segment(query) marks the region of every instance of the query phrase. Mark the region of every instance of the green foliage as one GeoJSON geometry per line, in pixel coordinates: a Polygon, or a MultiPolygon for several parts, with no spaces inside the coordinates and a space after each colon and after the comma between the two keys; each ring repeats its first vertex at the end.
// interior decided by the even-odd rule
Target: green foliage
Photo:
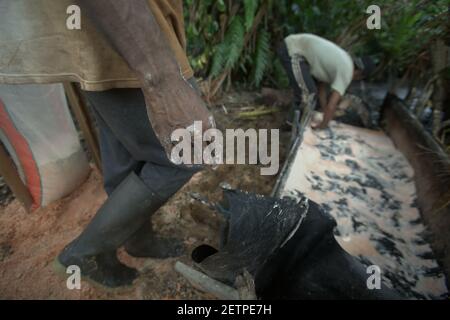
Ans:
{"type": "Polygon", "coordinates": [[[225,64],[226,56],[226,46],[222,43],[223,44],[219,44],[215,49],[215,52],[213,57],[212,62],[210,73],[211,78],[212,77],[217,77],[223,69],[225,64]]]}
{"type": "Polygon", "coordinates": [[[226,68],[233,68],[239,60],[244,44],[245,31],[244,26],[242,20],[239,16],[233,18],[226,35],[225,40],[222,44],[226,46],[227,50],[227,57],[225,65],[226,68]]]}
{"type": "Polygon", "coordinates": [[[224,41],[217,46],[213,59],[210,74],[213,78],[217,76],[225,69],[232,69],[236,64],[239,60],[243,48],[245,33],[244,26],[240,17],[234,17],[231,22],[225,37],[224,41]]]}
{"type": "Polygon", "coordinates": [[[437,37],[448,37],[448,0],[378,0],[376,4],[380,6],[382,17],[382,30],[368,30],[364,24],[368,16],[365,9],[374,2],[370,0],[269,0],[186,0],[185,4],[188,51],[191,63],[197,75],[214,79],[226,74],[234,82],[257,88],[265,83],[282,87],[288,85],[282,68],[274,53],[279,42],[289,34],[303,32],[314,33],[341,44],[346,49],[358,54],[369,54],[378,58],[381,65],[380,74],[396,74],[400,76],[413,65],[415,69],[425,68],[416,60],[429,50],[430,42],[437,37]],[[257,20],[258,11],[261,13],[257,20]]]}
{"type": "Polygon", "coordinates": [[[300,0],[296,1],[292,1],[292,20],[293,28],[288,26],[289,32],[304,32],[317,34],[330,39],[336,39],[345,28],[353,22],[365,16],[365,11],[372,1],[362,0],[358,1],[352,0],[341,0],[337,1],[329,0],[323,0],[319,1],[313,0],[300,0]]]}
{"type": "Polygon", "coordinates": [[[406,6],[404,2],[396,2],[386,5],[390,14],[383,16],[381,30],[374,32],[366,32],[362,42],[368,52],[372,54],[379,54],[384,63],[386,73],[393,74],[401,76],[405,69],[414,65],[418,62],[418,57],[429,49],[432,41],[438,37],[443,37],[445,33],[445,16],[447,1],[442,1],[438,0],[431,3],[426,3],[429,1],[410,0],[406,6]]]}
{"type": "Polygon", "coordinates": [[[202,77],[206,76],[207,72],[210,67],[210,62],[215,49],[215,45],[218,33],[220,32],[220,23],[218,17],[219,14],[224,14],[226,10],[226,6],[223,0],[186,0],[185,7],[186,32],[187,40],[187,49],[189,56],[190,63],[197,74],[202,77]]]}
{"type": "Polygon", "coordinates": [[[258,0],[244,0],[245,21],[245,26],[246,32],[250,31],[251,27],[252,27],[255,15],[258,8],[259,2],[258,0]]]}
{"type": "Polygon", "coordinates": [[[257,40],[255,52],[254,59],[253,58],[254,67],[252,75],[252,81],[255,86],[259,87],[263,79],[265,74],[269,67],[272,61],[271,58],[271,50],[270,33],[263,28],[259,33],[257,40]]]}

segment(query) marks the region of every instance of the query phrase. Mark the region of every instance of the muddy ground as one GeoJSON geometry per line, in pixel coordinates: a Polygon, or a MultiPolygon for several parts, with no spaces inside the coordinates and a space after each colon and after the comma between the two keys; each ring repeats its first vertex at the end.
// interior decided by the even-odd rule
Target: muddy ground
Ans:
{"type": "MultiPolygon", "coordinates": [[[[77,236],[85,227],[107,197],[103,190],[101,174],[94,167],[88,180],[69,196],[33,213],[27,213],[16,199],[0,208],[0,299],[206,299],[211,297],[196,290],[172,269],[176,259],[161,260],[132,258],[120,249],[119,257],[122,261],[141,270],[141,275],[132,288],[113,291],[106,291],[83,281],[81,290],[68,290],[66,284],[67,275],[54,273],[53,260],[64,246],[77,236]]],[[[225,165],[214,170],[208,169],[198,174],[155,215],[154,220],[156,227],[162,234],[181,237],[188,248],[185,255],[178,260],[189,262],[190,251],[197,245],[204,243],[217,245],[218,218],[213,213],[193,201],[190,196],[191,192],[199,193],[214,201],[221,200],[220,184],[225,181],[233,187],[267,195],[271,193],[277,176],[260,176],[260,166],[242,165],[225,165]]],[[[212,108],[220,128],[282,128],[288,107],[261,107],[262,103],[271,105],[271,99],[262,99],[258,94],[240,93],[228,94],[212,108]],[[253,119],[239,117],[240,113],[253,111],[255,107],[260,111],[266,108],[271,112],[253,119]]],[[[280,131],[280,160],[282,165],[290,140],[290,132],[280,131]]]]}

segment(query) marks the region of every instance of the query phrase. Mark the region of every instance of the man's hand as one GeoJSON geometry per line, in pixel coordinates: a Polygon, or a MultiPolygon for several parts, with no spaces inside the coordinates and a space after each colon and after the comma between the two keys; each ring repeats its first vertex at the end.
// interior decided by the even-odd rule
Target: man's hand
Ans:
{"type": "Polygon", "coordinates": [[[321,122],[317,124],[314,124],[311,126],[313,130],[322,130],[328,127],[328,123],[322,122],[321,122]]]}
{"type": "Polygon", "coordinates": [[[215,126],[214,118],[195,89],[179,75],[177,76],[170,76],[155,88],[150,88],[144,87],[143,90],[146,101],[149,117],[153,128],[157,136],[170,159],[170,154],[174,142],[171,141],[171,134],[177,129],[193,127],[195,121],[201,121],[203,132],[215,126]]]}
{"type": "Polygon", "coordinates": [[[322,122],[317,125],[312,125],[312,128],[315,130],[321,129],[325,129],[333,118],[336,111],[338,105],[341,99],[341,95],[336,91],[332,91],[326,107],[324,111],[324,114],[322,122]]]}
{"type": "Polygon", "coordinates": [[[326,109],[327,103],[327,88],[325,83],[321,82],[320,81],[318,91],[318,95],[320,107],[322,112],[326,109]]]}

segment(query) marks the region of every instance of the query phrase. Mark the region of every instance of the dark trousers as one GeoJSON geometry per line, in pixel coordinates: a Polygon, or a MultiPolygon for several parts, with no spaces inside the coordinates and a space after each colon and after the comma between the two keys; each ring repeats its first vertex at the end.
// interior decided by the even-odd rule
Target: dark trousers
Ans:
{"type": "Polygon", "coordinates": [[[100,136],[100,144],[105,191],[110,195],[117,186],[133,171],[137,174],[148,187],[162,199],[166,200],[179,190],[198,170],[174,165],[170,162],[165,153],[151,126],[147,113],[144,97],[141,89],[115,89],[101,92],[84,92],[94,112],[100,136]]]}
{"type": "Polygon", "coordinates": [[[305,95],[306,96],[313,94],[317,94],[317,88],[314,80],[311,75],[310,70],[310,66],[304,58],[300,56],[296,56],[292,57],[290,56],[286,45],[284,41],[278,46],[278,56],[286,72],[291,86],[294,92],[294,104],[299,107],[305,99],[305,95]]]}

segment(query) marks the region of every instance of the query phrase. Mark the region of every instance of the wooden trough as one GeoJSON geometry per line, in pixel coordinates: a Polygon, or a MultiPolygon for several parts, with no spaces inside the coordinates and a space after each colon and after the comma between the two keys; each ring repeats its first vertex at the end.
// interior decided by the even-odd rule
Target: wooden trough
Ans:
{"type": "Polygon", "coordinates": [[[423,127],[419,121],[410,114],[402,101],[395,96],[389,95],[385,101],[382,111],[382,117],[385,130],[396,146],[406,157],[413,168],[418,202],[422,217],[431,232],[431,243],[437,259],[445,271],[447,283],[449,289],[450,263],[450,167],[450,160],[448,155],[441,146],[423,127]]]}
{"type": "Polygon", "coordinates": [[[449,205],[450,161],[448,156],[440,145],[409,112],[403,101],[393,95],[387,95],[381,109],[381,122],[384,133],[334,123],[327,133],[314,132],[303,124],[290,152],[273,192],[276,197],[291,196],[297,192],[320,204],[335,217],[338,224],[336,236],[342,247],[368,264],[379,262],[391,279],[398,276],[400,280],[392,279],[391,284],[407,296],[413,298],[442,298],[448,295],[450,268],[450,210],[449,205]],[[359,137],[362,149],[349,157],[345,153],[351,153],[355,140],[338,141],[347,134],[359,137]],[[407,205],[396,200],[395,192],[404,193],[408,194],[407,205]],[[371,170],[375,163],[383,166],[384,160],[391,170],[371,170]],[[410,168],[395,169],[395,162],[400,159],[410,168]],[[376,203],[360,204],[371,199],[375,202],[387,201],[386,210],[376,203]],[[405,176],[402,181],[389,176],[398,172],[405,176]],[[369,164],[369,157],[387,156],[369,164]],[[393,186],[390,191],[380,190],[391,181],[393,186]],[[367,142],[372,138],[376,141],[375,145],[367,142]],[[351,169],[345,168],[346,164],[356,167],[351,169]],[[371,150],[377,148],[377,143],[381,144],[380,150],[371,150]],[[337,154],[332,150],[337,143],[337,154]],[[396,151],[398,155],[385,154],[396,151]],[[387,161],[392,155],[393,161],[387,161]],[[360,160],[359,165],[353,160],[360,160]]]}

